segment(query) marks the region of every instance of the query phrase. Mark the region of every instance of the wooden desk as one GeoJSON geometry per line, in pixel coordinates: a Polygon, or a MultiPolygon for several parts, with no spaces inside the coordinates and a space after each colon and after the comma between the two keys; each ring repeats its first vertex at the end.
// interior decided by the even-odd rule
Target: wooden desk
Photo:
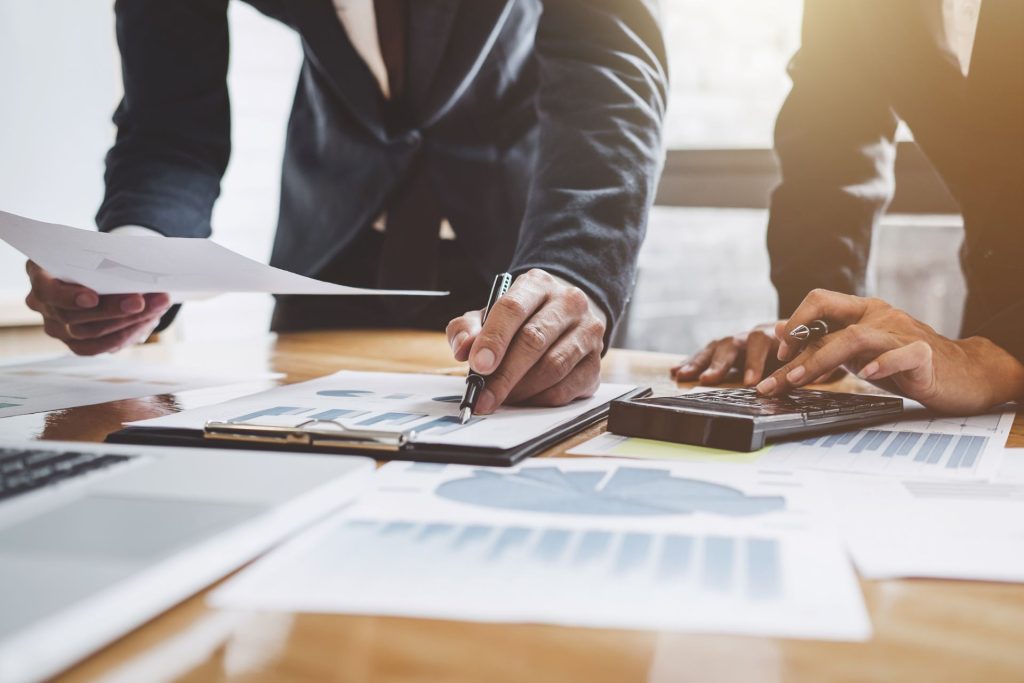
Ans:
{"type": "MultiPolygon", "coordinates": [[[[267,682],[380,681],[531,681],[578,681],[618,683],[680,681],[1024,681],[1024,585],[971,582],[902,580],[862,583],[876,635],[870,642],[859,644],[520,625],[498,625],[406,619],[296,614],[230,614],[208,610],[199,594],[80,664],[61,681],[144,680],[267,682]]],[[[441,335],[416,332],[301,333],[238,347],[154,345],[130,351],[129,356],[147,360],[223,360],[227,366],[286,372],[290,381],[300,381],[342,369],[459,372],[441,335]]],[[[125,401],[0,421],[0,435],[98,441],[125,420],[153,416],[194,404],[225,400],[240,393],[216,388],[178,395],[125,401]]],[[[667,369],[673,357],[661,354],[612,351],[603,365],[606,380],[645,383],[670,391],[667,369]]],[[[0,348],[5,353],[38,351],[38,347],[0,334],[0,348]]],[[[1024,422],[1018,418],[1010,446],[1024,446],[1024,422]]]]}

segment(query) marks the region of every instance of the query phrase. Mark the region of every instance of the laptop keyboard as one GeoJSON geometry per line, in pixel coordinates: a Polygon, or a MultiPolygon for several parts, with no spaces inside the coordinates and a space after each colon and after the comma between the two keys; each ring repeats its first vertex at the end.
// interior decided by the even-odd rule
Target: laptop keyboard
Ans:
{"type": "Polygon", "coordinates": [[[83,452],[70,450],[22,449],[0,448],[0,500],[33,491],[55,483],[129,461],[133,456],[118,454],[107,454],[96,452],[83,452]]]}

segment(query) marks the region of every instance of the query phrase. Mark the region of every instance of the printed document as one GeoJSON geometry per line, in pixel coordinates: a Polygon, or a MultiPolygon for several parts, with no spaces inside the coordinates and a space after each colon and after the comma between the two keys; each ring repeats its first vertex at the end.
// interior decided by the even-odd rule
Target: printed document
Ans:
{"type": "Polygon", "coordinates": [[[396,462],[379,469],[375,491],[240,574],[212,595],[211,602],[221,608],[385,615],[493,622],[527,622],[596,627],[695,631],[863,641],[871,629],[855,576],[830,521],[827,504],[810,486],[806,474],[605,459],[533,459],[513,469],[396,462]]]}

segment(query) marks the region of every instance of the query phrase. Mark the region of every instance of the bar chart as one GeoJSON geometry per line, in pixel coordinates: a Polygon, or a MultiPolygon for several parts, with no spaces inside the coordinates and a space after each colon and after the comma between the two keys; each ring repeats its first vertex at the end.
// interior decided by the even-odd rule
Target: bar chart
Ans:
{"type": "MultiPolygon", "coordinates": [[[[584,530],[566,528],[465,524],[409,521],[348,520],[331,534],[330,543],[335,552],[352,557],[345,570],[356,582],[364,572],[380,573],[384,567],[418,567],[419,579],[426,585],[449,580],[471,566],[494,582],[520,583],[529,575],[531,581],[565,583],[565,577],[585,574],[619,584],[627,591],[630,583],[647,586],[647,593],[665,590],[738,597],[754,601],[780,599],[784,592],[779,540],[769,538],[719,535],[655,534],[635,531],[617,532],[602,529],[584,530]]],[[[580,590],[589,593],[593,587],[580,584],[580,590]]]]}
{"type": "Polygon", "coordinates": [[[867,429],[807,438],[799,441],[779,443],[765,450],[761,462],[763,466],[808,467],[837,471],[850,471],[912,477],[955,479],[979,478],[992,468],[985,460],[997,457],[1005,437],[998,429],[997,419],[990,430],[983,428],[961,428],[943,423],[930,425],[930,431],[913,429],[914,423],[899,429],[867,429]]]}

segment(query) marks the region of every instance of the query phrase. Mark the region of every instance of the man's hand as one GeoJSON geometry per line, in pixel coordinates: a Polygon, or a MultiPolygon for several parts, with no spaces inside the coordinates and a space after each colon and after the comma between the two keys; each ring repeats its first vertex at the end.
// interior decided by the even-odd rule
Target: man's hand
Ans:
{"type": "Polygon", "coordinates": [[[47,334],[64,342],[77,355],[92,355],[119,350],[128,345],[144,341],[158,324],[161,316],[172,306],[168,294],[149,294],[99,295],[86,287],[57,280],[30,260],[26,266],[32,288],[26,299],[27,306],[44,317],[44,328],[47,334]]]}
{"type": "Polygon", "coordinates": [[[1006,351],[983,337],[953,340],[944,337],[931,328],[881,300],[853,296],[815,289],[804,300],[789,320],[778,323],[775,334],[781,341],[778,359],[788,363],[756,386],[762,395],[778,395],[806,383],[843,365],[864,379],[942,412],[966,414],[983,411],[995,405],[1024,396],[1024,366],[1006,351]],[[832,333],[802,349],[788,343],[790,330],[817,319],[828,321],[832,333]]]}
{"type": "Polygon", "coordinates": [[[767,323],[756,327],[748,332],[712,341],[696,354],[670,370],[672,378],[678,382],[685,382],[698,380],[705,385],[716,385],[722,383],[733,368],[743,369],[743,385],[752,386],[764,377],[769,358],[777,353],[779,343],[775,333],[776,323],[767,323]]]}
{"type": "Polygon", "coordinates": [[[460,361],[468,360],[473,370],[487,377],[486,387],[478,401],[476,412],[487,415],[505,402],[549,406],[565,405],[575,399],[592,395],[600,384],[600,360],[606,326],[601,312],[593,308],[588,296],[579,288],[565,284],[543,270],[535,269],[521,275],[492,308],[485,324],[481,329],[481,311],[472,311],[448,323],[447,334],[455,358],[460,361]]]}

